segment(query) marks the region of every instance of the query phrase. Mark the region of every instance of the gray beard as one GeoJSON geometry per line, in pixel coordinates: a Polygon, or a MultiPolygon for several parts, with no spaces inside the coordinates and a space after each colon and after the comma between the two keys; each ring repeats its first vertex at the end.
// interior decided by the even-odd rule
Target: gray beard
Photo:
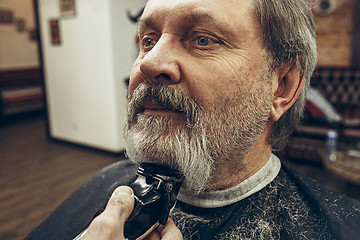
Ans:
{"type": "Polygon", "coordinates": [[[199,106],[191,99],[176,91],[165,86],[152,86],[145,84],[141,84],[133,94],[133,98],[128,105],[128,122],[125,127],[126,153],[129,158],[136,163],[149,162],[164,164],[169,165],[181,171],[185,179],[184,186],[195,191],[200,191],[206,188],[206,184],[210,176],[214,160],[208,151],[208,144],[201,121],[199,106]],[[143,99],[147,99],[146,93],[152,95],[163,105],[169,101],[174,108],[179,109],[183,112],[184,118],[183,122],[177,121],[170,117],[160,117],[148,116],[137,112],[141,111],[141,106],[137,102],[141,103],[143,99]],[[158,90],[148,90],[153,88],[158,90]]]}
{"type": "MultiPolygon", "coordinates": [[[[209,179],[214,161],[207,150],[207,142],[203,134],[195,130],[189,133],[180,129],[176,129],[170,136],[159,136],[158,134],[150,133],[145,128],[138,132],[136,129],[132,129],[127,132],[127,142],[126,153],[130,159],[137,163],[146,162],[151,162],[169,165],[178,169],[181,171],[185,178],[184,185],[187,188],[197,191],[203,190],[206,186],[207,180],[209,179]]],[[[151,125],[151,132],[154,131],[157,124],[162,129],[166,125],[171,125],[171,119],[140,116],[138,119],[139,124],[151,125]]]]}
{"type": "Polygon", "coordinates": [[[240,95],[235,99],[225,99],[208,112],[204,112],[195,102],[176,90],[163,86],[158,86],[155,96],[164,105],[171,101],[175,109],[180,109],[184,114],[184,121],[180,121],[170,117],[158,117],[141,114],[141,106],[137,103],[148,97],[139,96],[150,92],[144,89],[154,87],[147,84],[142,84],[134,91],[132,100],[128,104],[128,121],[125,127],[126,151],[128,157],[135,162],[152,162],[169,165],[176,168],[182,172],[185,178],[184,185],[185,187],[198,192],[209,189],[208,185],[213,169],[222,165],[231,164],[233,153],[237,152],[235,161],[241,161],[250,151],[265,128],[271,107],[271,101],[265,97],[269,94],[261,89],[257,89],[253,92],[240,95]],[[235,103],[235,106],[229,106],[228,102],[235,103]]]}

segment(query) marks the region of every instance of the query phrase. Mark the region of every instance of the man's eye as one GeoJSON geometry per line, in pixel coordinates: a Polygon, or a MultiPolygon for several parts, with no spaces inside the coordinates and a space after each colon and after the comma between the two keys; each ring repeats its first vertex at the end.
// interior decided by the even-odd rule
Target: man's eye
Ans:
{"type": "Polygon", "coordinates": [[[198,48],[205,49],[213,48],[219,45],[220,41],[214,37],[203,36],[200,36],[196,37],[194,42],[198,48]]]}
{"type": "Polygon", "coordinates": [[[202,46],[206,46],[212,43],[212,40],[207,37],[203,36],[201,36],[197,38],[196,41],[198,45],[202,46]]]}
{"type": "Polygon", "coordinates": [[[156,44],[156,40],[155,40],[151,38],[145,38],[143,41],[143,46],[147,48],[147,47],[151,47],[155,45],[156,44]]]}

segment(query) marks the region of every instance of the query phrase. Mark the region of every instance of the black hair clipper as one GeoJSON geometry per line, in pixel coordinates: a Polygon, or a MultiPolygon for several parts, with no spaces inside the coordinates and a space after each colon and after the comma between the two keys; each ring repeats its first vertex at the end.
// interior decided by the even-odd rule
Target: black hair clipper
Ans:
{"type": "MultiPolygon", "coordinates": [[[[165,225],[172,209],[175,205],[178,193],[183,181],[183,177],[178,171],[173,169],[168,166],[154,163],[141,163],[137,173],[137,179],[132,183],[129,186],[133,189],[135,197],[134,209],[125,223],[124,230],[125,239],[134,240],[141,240],[160,224],[165,225]]],[[[86,230],[85,230],[73,240],[79,240],[85,234],[86,230]]],[[[94,217],[94,218],[100,214],[105,208],[104,206],[94,217]]]]}

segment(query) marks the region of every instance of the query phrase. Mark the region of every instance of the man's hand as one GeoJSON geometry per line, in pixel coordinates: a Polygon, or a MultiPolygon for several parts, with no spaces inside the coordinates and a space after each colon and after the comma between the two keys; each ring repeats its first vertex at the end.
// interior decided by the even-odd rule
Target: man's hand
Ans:
{"type": "MultiPolygon", "coordinates": [[[[126,186],[119,186],[113,193],[109,200],[105,210],[98,216],[93,220],[88,229],[86,233],[81,239],[84,240],[124,240],[124,225],[126,220],[129,216],[134,206],[134,196],[133,192],[131,188],[126,186]]],[[[161,239],[165,240],[168,239],[183,239],[179,229],[175,225],[173,221],[170,218],[165,226],[161,226],[161,225],[148,235],[146,239],[150,240],[161,239]]]]}
{"type": "Polygon", "coordinates": [[[149,234],[145,239],[146,240],[178,240],[183,239],[182,235],[180,231],[176,226],[174,222],[169,218],[166,224],[167,225],[161,225],[149,234]]]}

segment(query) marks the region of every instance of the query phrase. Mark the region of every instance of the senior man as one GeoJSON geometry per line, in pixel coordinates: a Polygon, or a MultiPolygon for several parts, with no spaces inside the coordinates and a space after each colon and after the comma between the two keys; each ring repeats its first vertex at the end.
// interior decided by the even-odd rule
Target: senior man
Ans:
{"type": "MultiPolygon", "coordinates": [[[[126,128],[127,154],[132,161],[139,163],[146,161],[170,165],[180,170],[186,179],[178,197],[178,202],[167,224],[156,229],[149,235],[148,239],[270,239],[356,239],[359,235],[357,225],[360,221],[360,203],[326,190],[311,180],[282,165],[272,150],[281,148],[301,117],[307,88],[317,60],[315,33],[311,10],[304,0],[149,0],[139,21],[140,52],[131,74],[128,98],[128,122],[126,128]]],[[[75,193],[38,228],[30,235],[29,239],[50,237],[65,239],[74,236],[90,222],[95,210],[107,200],[107,194],[120,185],[126,185],[135,177],[136,165],[129,161],[122,161],[103,170],[75,193]]],[[[133,194],[130,188],[122,186],[115,190],[104,212],[94,219],[83,239],[123,239],[123,226],[133,207],[133,194]]]]}

